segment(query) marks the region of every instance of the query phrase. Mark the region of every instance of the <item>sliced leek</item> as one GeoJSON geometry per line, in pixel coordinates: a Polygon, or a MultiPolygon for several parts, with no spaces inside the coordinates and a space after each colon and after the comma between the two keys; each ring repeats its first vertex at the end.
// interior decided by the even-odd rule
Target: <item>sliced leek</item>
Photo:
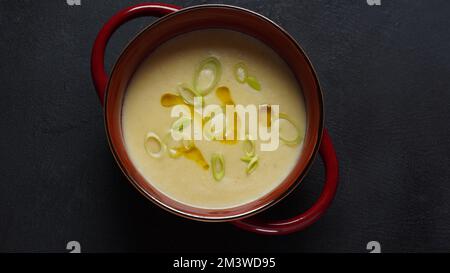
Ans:
{"type": "Polygon", "coordinates": [[[248,174],[250,174],[254,172],[258,165],[259,159],[258,155],[254,152],[256,151],[255,145],[255,141],[249,139],[249,136],[247,136],[246,139],[243,144],[243,150],[245,154],[240,160],[246,163],[247,163],[246,172],[248,174]]]}
{"type": "Polygon", "coordinates": [[[209,57],[201,62],[198,67],[195,73],[194,78],[194,89],[200,96],[205,96],[211,92],[219,82],[222,73],[221,64],[217,58],[213,57],[209,57]]]}
{"type": "Polygon", "coordinates": [[[287,145],[292,146],[298,145],[302,142],[304,137],[303,133],[290,117],[286,114],[282,113],[280,113],[278,119],[278,121],[285,121],[293,127],[295,131],[295,136],[293,137],[288,137],[284,134],[280,123],[279,136],[280,140],[287,145]]]}
{"type": "Polygon", "coordinates": [[[248,135],[247,137],[243,144],[243,149],[246,156],[247,157],[253,157],[255,154],[255,141],[249,139],[248,135]]]}
{"type": "Polygon", "coordinates": [[[247,84],[255,90],[258,91],[262,90],[261,89],[261,85],[258,80],[254,77],[252,76],[248,76],[246,79],[247,84]]]}
{"type": "Polygon", "coordinates": [[[177,89],[178,93],[185,103],[189,105],[194,105],[194,98],[197,97],[201,97],[197,93],[185,85],[179,85],[177,89]]]}
{"type": "Polygon", "coordinates": [[[259,159],[257,155],[255,155],[248,164],[246,169],[246,173],[249,175],[255,171],[259,164],[259,159]]]}
{"type": "Polygon", "coordinates": [[[250,163],[254,157],[255,156],[251,156],[245,155],[247,156],[242,157],[240,160],[246,163],[250,163]]]}
{"type": "Polygon", "coordinates": [[[178,141],[174,140],[171,133],[168,133],[164,138],[164,142],[167,147],[167,151],[170,157],[174,158],[178,158],[182,156],[186,158],[195,162],[205,170],[209,169],[209,165],[204,158],[201,152],[195,145],[194,141],[190,140],[186,140],[178,141]]]}
{"type": "Polygon", "coordinates": [[[172,124],[171,130],[180,134],[182,134],[184,131],[185,130],[191,126],[191,119],[186,117],[181,117],[172,124]]]}
{"type": "Polygon", "coordinates": [[[236,80],[240,83],[245,83],[247,79],[248,75],[248,72],[247,67],[244,63],[240,62],[234,66],[234,75],[236,80]]]}
{"type": "Polygon", "coordinates": [[[212,156],[211,163],[213,176],[216,181],[218,181],[222,180],[225,174],[225,166],[224,159],[222,154],[213,154],[212,156]]]}
{"type": "Polygon", "coordinates": [[[145,138],[144,145],[146,151],[149,156],[156,158],[160,158],[165,150],[165,146],[162,142],[160,138],[156,133],[150,132],[148,132],[145,138]]]}
{"type": "Polygon", "coordinates": [[[246,64],[241,62],[237,63],[234,67],[234,76],[236,80],[240,83],[246,83],[252,88],[257,91],[261,91],[261,85],[257,78],[248,74],[248,70],[246,64]]]}
{"type": "Polygon", "coordinates": [[[206,140],[210,141],[215,140],[223,140],[225,131],[224,124],[226,118],[224,114],[220,113],[211,118],[207,121],[206,122],[203,127],[203,136],[204,136],[206,140]]]}
{"type": "Polygon", "coordinates": [[[164,144],[166,145],[167,151],[170,157],[175,158],[177,158],[181,156],[186,148],[182,141],[177,141],[174,139],[173,138],[171,133],[168,133],[163,139],[164,144]]]}

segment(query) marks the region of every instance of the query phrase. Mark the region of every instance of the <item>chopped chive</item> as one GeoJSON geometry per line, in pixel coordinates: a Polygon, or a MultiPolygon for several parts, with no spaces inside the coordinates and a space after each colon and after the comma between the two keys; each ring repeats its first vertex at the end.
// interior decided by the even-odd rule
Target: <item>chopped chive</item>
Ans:
{"type": "Polygon", "coordinates": [[[146,151],[149,156],[156,158],[160,158],[162,155],[165,148],[165,146],[162,142],[158,135],[152,132],[148,132],[146,136],[144,143],[144,146],[146,151]]]}
{"type": "Polygon", "coordinates": [[[237,63],[234,67],[234,75],[236,80],[240,83],[245,83],[247,79],[248,75],[248,72],[247,67],[244,63],[240,62],[241,63],[237,63]]]}
{"type": "Polygon", "coordinates": [[[221,77],[222,72],[221,68],[221,64],[217,58],[213,57],[209,57],[201,62],[198,67],[195,73],[194,78],[194,89],[200,96],[205,96],[211,92],[215,87],[218,83],[221,77]]]}
{"type": "Polygon", "coordinates": [[[252,76],[248,76],[246,80],[247,84],[255,90],[259,91],[261,90],[261,86],[259,82],[256,78],[252,76]]]}
{"type": "Polygon", "coordinates": [[[218,181],[222,180],[225,174],[225,166],[224,159],[222,154],[214,154],[212,155],[211,164],[212,168],[213,176],[216,181],[218,181]]]}

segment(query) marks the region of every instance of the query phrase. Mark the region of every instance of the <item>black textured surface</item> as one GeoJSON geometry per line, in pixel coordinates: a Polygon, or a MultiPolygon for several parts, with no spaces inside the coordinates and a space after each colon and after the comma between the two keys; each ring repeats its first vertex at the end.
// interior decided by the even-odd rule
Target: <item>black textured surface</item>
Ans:
{"type": "MultiPolygon", "coordinates": [[[[223,3],[244,6],[266,15],[281,25],[301,43],[317,69],[324,90],[326,109],[326,124],[334,140],[340,162],[341,182],[335,202],[325,216],[311,228],[293,235],[282,237],[262,237],[241,231],[228,224],[199,223],[176,217],[158,208],[139,194],[126,180],[115,163],[107,145],[100,106],[91,81],[89,69],[90,50],[96,35],[104,22],[119,9],[140,1],[110,0],[82,0],[82,6],[69,7],[65,0],[29,1],[0,0],[0,131],[0,251],[29,252],[65,251],[66,242],[74,240],[81,242],[83,252],[124,251],[169,252],[174,251],[210,252],[223,251],[336,252],[366,252],[367,241],[380,241],[384,252],[450,251],[450,31],[450,2],[433,0],[382,0],[382,6],[370,7],[365,0],[339,1],[227,1],[223,3]]],[[[319,194],[323,180],[322,164],[318,161],[299,189],[287,199],[264,215],[275,218],[289,216],[307,208],[319,194]]],[[[125,44],[140,29],[155,19],[137,19],[122,27],[111,41],[107,56],[107,65],[111,66],[125,44]]],[[[169,1],[185,7],[210,1],[169,1]]]]}

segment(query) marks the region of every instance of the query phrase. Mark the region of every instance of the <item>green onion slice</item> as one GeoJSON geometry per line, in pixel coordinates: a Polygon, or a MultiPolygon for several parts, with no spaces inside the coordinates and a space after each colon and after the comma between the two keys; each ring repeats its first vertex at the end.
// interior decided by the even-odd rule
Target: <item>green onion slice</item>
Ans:
{"type": "Polygon", "coordinates": [[[279,137],[281,141],[287,145],[294,146],[300,144],[303,140],[304,136],[300,129],[296,126],[292,119],[286,114],[282,113],[280,113],[278,119],[280,121],[285,121],[292,127],[294,132],[295,132],[295,136],[289,136],[289,137],[282,132],[281,123],[279,125],[280,127],[279,132],[279,137]]]}
{"type": "Polygon", "coordinates": [[[223,112],[211,112],[211,114],[206,116],[203,127],[203,136],[204,136],[206,140],[210,141],[215,140],[221,140],[224,138],[224,134],[226,129],[226,117],[223,110],[221,111],[223,112]],[[215,126],[217,122],[218,123],[220,124],[220,119],[222,119],[222,128],[218,128],[215,126]]]}
{"type": "Polygon", "coordinates": [[[190,105],[194,105],[194,98],[197,97],[202,97],[190,88],[183,84],[181,85],[179,85],[177,89],[178,93],[182,98],[186,104],[190,105]]]}
{"type": "Polygon", "coordinates": [[[240,83],[245,83],[247,79],[248,75],[248,71],[247,67],[244,63],[240,62],[234,66],[234,75],[236,80],[240,83]]]}
{"type": "Polygon", "coordinates": [[[261,85],[258,80],[254,77],[252,76],[248,76],[246,79],[247,84],[254,89],[258,91],[262,90],[261,89],[261,85]]]}
{"type": "Polygon", "coordinates": [[[248,135],[246,138],[246,139],[243,144],[243,148],[244,152],[247,157],[251,157],[255,155],[255,141],[249,139],[248,135]]]}
{"type": "Polygon", "coordinates": [[[214,154],[212,155],[211,164],[212,168],[213,176],[216,181],[218,181],[222,180],[225,174],[225,166],[224,159],[222,154],[214,154]]]}
{"type": "Polygon", "coordinates": [[[255,156],[251,156],[245,155],[247,156],[242,157],[240,160],[246,163],[250,163],[250,162],[253,158],[255,156]]]}
{"type": "Polygon", "coordinates": [[[210,93],[215,87],[218,83],[221,77],[222,72],[221,68],[221,64],[217,58],[213,57],[209,57],[201,62],[198,67],[195,73],[194,78],[194,88],[196,92],[200,95],[204,96],[210,93]]]}
{"type": "Polygon", "coordinates": [[[183,153],[183,152],[188,151],[194,147],[194,141],[192,140],[185,140],[177,141],[173,138],[171,133],[168,133],[163,139],[163,143],[166,145],[167,151],[170,157],[175,158],[177,158],[184,154],[183,153]]]}
{"type": "Polygon", "coordinates": [[[155,158],[160,158],[165,150],[165,146],[162,142],[160,138],[156,133],[150,132],[146,134],[146,136],[144,144],[147,154],[155,158]]]}
{"type": "Polygon", "coordinates": [[[190,127],[191,125],[191,119],[186,117],[181,117],[173,123],[171,128],[172,130],[181,134],[185,129],[190,127]]]}
{"type": "Polygon", "coordinates": [[[258,166],[259,164],[259,159],[257,155],[255,155],[255,157],[254,155],[250,161],[247,166],[246,171],[248,175],[254,172],[258,166]]]}

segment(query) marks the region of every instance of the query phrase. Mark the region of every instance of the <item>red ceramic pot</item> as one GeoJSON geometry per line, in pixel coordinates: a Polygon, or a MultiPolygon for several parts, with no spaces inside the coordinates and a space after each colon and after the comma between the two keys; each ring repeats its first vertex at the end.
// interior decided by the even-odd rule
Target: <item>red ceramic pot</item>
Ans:
{"type": "Polygon", "coordinates": [[[338,169],[336,156],[330,139],[323,127],[324,117],[322,95],[316,74],[309,60],[302,49],[287,32],[270,20],[254,12],[238,7],[222,5],[203,5],[182,9],[172,5],[148,3],[127,8],[119,12],[106,23],[98,35],[92,51],[91,70],[94,83],[100,99],[104,106],[104,114],[107,134],[112,153],[123,172],[132,184],[145,196],[159,206],[173,213],[191,219],[203,221],[230,221],[240,228],[257,233],[282,235],[301,230],[315,222],[327,209],[335,194],[338,181],[338,169]],[[135,71],[154,49],[175,36],[191,31],[206,28],[223,28],[237,31],[253,36],[269,46],[283,58],[292,70],[302,88],[307,114],[307,127],[303,151],[295,167],[285,180],[273,191],[255,201],[234,208],[213,210],[193,207],[178,202],[160,192],[144,179],[132,163],[125,149],[121,123],[121,114],[124,96],[127,86],[135,71]],[[324,160],[326,171],[326,181],[322,194],[314,205],[306,212],[290,219],[272,222],[266,222],[253,216],[276,203],[293,191],[307,173],[319,150],[324,160]],[[118,27],[127,21],[140,16],[164,16],[149,26],[133,39],[124,50],[118,59],[109,78],[104,69],[104,55],[107,42],[118,27]]]}

